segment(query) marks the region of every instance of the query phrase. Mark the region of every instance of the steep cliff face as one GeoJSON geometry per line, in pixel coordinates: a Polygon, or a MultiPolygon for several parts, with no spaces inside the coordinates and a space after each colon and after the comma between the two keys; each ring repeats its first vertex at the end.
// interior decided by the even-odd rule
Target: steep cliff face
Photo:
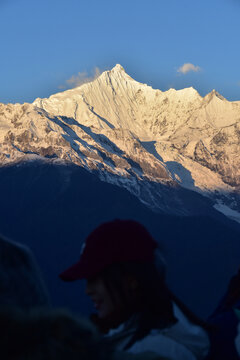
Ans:
{"type": "Polygon", "coordinates": [[[240,182],[240,102],[229,102],[214,90],[203,98],[192,88],[177,90],[171,89],[165,92],[153,89],[145,84],[139,83],[130,77],[120,65],[116,65],[112,70],[104,72],[95,80],[82,86],[53,95],[46,99],[37,99],[31,104],[0,104],[0,163],[4,164],[24,158],[29,159],[39,155],[45,160],[54,162],[63,161],[74,163],[91,171],[96,170],[101,179],[127,188],[151,207],[163,210],[175,206],[170,200],[171,196],[166,189],[174,189],[179,209],[184,202],[183,195],[179,196],[182,188],[197,192],[212,199],[219,210],[230,213],[237,219],[240,208],[239,192],[240,182]]]}

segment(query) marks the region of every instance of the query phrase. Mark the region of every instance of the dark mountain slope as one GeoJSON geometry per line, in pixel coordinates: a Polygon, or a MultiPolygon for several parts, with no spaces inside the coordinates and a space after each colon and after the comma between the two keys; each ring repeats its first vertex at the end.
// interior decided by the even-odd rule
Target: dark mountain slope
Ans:
{"type": "Polygon", "coordinates": [[[33,250],[42,270],[55,305],[67,306],[79,311],[87,313],[91,307],[83,294],[83,285],[79,282],[68,284],[62,283],[58,278],[58,273],[77,260],[79,256],[82,241],[93,228],[100,223],[115,218],[130,218],[135,219],[143,223],[160,243],[168,265],[168,280],[171,288],[194,310],[201,315],[206,315],[211,311],[222,294],[230,277],[237,269],[240,264],[240,233],[237,225],[223,216],[216,219],[208,217],[175,217],[154,213],[148,209],[126,190],[101,181],[93,174],[75,165],[58,165],[46,162],[35,161],[11,165],[0,168],[0,233],[14,240],[28,245],[33,250]]]}

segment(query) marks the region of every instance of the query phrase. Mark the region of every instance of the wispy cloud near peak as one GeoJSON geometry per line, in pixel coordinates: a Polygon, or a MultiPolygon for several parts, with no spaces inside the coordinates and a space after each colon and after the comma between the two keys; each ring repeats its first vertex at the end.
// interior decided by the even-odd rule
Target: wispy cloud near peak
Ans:
{"type": "Polygon", "coordinates": [[[194,72],[198,72],[202,69],[200,67],[191,63],[184,63],[182,66],[177,69],[177,72],[185,75],[186,74],[189,72],[193,71],[194,72]]]}
{"type": "Polygon", "coordinates": [[[76,75],[72,75],[71,78],[67,79],[65,82],[65,84],[59,86],[59,89],[74,88],[82,85],[86,83],[90,82],[94,80],[100,76],[102,72],[98,67],[95,67],[93,71],[92,70],[92,75],[89,75],[86,71],[82,72],[78,72],[78,74],[76,75]]]}

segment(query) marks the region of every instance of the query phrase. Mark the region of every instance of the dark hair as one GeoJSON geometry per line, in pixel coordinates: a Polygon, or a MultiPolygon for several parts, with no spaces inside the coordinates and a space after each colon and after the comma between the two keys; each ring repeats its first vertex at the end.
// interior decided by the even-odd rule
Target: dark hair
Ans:
{"type": "Polygon", "coordinates": [[[118,313],[109,319],[99,319],[96,315],[92,317],[93,322],[99,327],[100,332],[106,332],[111,328],[125,321],[134,314],[138,314],[137,328],[133,337],[127,345],[126,348],[130,347],[134,342],[144,337],[154,328],[164,328],[172,325],[177,322],[173,312],[173,305],[171,299],[171,294],[166,285],[163,274],[160,274],[153,262],[131,262],[127,263],[122,263],[114,264],[103,270],[100,275],[104,282],[114,303],[120,297],[122,306],[118,313]],[[129,276],[135,279],[138,285],[137,289],[126,289],[125,281],[129,276]]]}
{"type": "Polygon", "coordinates": [[[100,275],[114,303],[117,299],[121,298],[122,309],[114,317],[107,319],[100,319],[95,314],[91,316],[92,320],[102,333],[107,333],[111,327],[115,327],[121,323],[126,321],[134,314],[138,314],[136,331],[125,348],[126,349],[139,340],[143,338],[153,329],[162,329],[173,325],[178,321],[174,315],[173,308],[173,302],[177,305],[184,314],[192,323],[202,327],[208,332],[212,329],[207,323],[200,319],[180,300],[170,291],[165,281],[165,274],[158,270],[154,262],[130,262],[128,263],[122,263],[114,264],[102,271],[100,275]],[[131,288],[127,293],[124,284],[124,280],[129,276],[135,278],[138,284],[138,288],[136,292],[131,292],[131,288]]]}

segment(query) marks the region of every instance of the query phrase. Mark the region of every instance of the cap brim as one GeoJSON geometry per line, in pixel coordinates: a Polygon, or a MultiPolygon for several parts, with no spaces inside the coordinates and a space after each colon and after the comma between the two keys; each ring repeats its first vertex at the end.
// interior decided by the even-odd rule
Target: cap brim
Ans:
{"type": "Polygon", "coordinates": [[[58,276],[64,281],[71,281],[80,280],[85,278],[85,273],[83,264],[80,261],[78,262],[67,269],[58,276]]]}

